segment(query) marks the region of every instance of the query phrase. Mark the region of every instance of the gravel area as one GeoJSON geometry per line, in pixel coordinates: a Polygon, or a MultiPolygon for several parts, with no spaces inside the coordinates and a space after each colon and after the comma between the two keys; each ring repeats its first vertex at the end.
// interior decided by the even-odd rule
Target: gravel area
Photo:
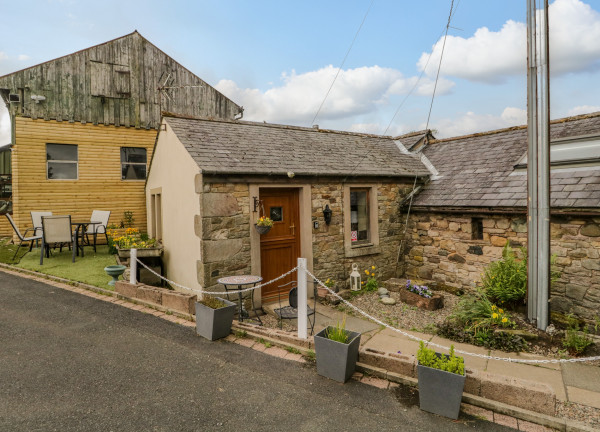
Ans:
{"type": "Polygon", "coordinates": [[[600,409],[584,405],[569,402],[557,401],[556,406],[556,417],[563,418],[579,422],[584,422],[595,429],[600,430],[600,409]]]}

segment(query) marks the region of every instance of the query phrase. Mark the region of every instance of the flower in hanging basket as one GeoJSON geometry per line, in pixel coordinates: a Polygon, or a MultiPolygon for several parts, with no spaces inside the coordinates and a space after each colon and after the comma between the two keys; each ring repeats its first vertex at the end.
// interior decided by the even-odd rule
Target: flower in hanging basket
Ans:
{"type": "Polygon", "coordinates": [[[273,225],[273,221],[270,218],[263,216],[259,218],[255,224],[255,228],[260,235],[262,235],[268,233],[271,229],[273,225]]]}

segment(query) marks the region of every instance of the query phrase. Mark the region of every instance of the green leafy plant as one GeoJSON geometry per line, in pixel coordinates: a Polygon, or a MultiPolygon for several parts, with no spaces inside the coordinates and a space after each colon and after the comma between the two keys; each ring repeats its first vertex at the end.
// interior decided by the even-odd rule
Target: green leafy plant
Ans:
{"type": "Polygon", "coordinates": [[[257,220],[256,225],[259,226],[271,227],[273,226],[273,222],[270,218],[265,216],[262,216],[257,220]]]}
{"type": "Polygon", "coordinates": [[[515,323],[510,319],[510,315],[501,308],[498,307],[490,301],[485,292],[479,290],[472,294],[466,295],[462,297],[450,318],[455,320],[468,329],[474,330],[484,328],[498,327],[503,328],[514,327],[515,323]]]}
{"type": "Polygon", "coordinates": [[[464,375],[464,359],[455,355],[454,346],[451,344],[449,355],[438,354],[433,350],[426,347],[423,341],[420,341],[420,347],[418,351],[417,356],[420,365],[437,369],[460,375],[464,375]]]}
{"type": "Polygon", "coordinates": [[[116,247],[123,249],[129,249],[133,248],[142,249],[156,247],[157,242],[155,239],[149,238],[147,234],[142,233],[141,234],[137,228],[125,228],[125,234],[120,235],[119,231],[112,229],[107,229],[107,236],[109,240],[109,248],[115,249],[116,254],[116,247]]]}
{"type": "Polygon", "coordinates": [[[522,248],[524,258],[520,260],[516,257],[515,253],[508,243],[503,248],[501,260],[490,263],[484,271],[482,282],[483,287],[488,296],[493,300],[501,304],[524,301],[527,290],[527,252],[522,248]]]}
{"type": "Polygon", "coordinates": [[[325,335],[328,339],[339,342],[344,343],[348,343],[348,334],[345,329],[346,321],[346,316],[344,316],[342,322],[338,321],[336,325],[328,328],[325,333],[325,335]]]}
{"type": "Polygon", "coordinates": [[[287,351],[294,354],[301,354],[300,350],[297,349],[297,348],[290,346],[286,346],[285,349],[287,351]]]}
{"type": "Polygon", "coordinates": [[[235,334],[235,336],[239,338],[243,338],[247,337],[247,332],[244,330],[236,330],[234,334],[235,334]]]}
{"type": "Polygon", "coordinates": [[[570,313],[567,317],[568,323],[568,328],[565,333],[565,336],[562,343],[571,355],[576,356],[583,354],[588,347],[594,343],[590,336],[589,337],[587,327],[584,327],[581,331],[579,321],[570,313]]]}
{"type": "Polygon", "coordinates": [[[363,291],[368,292],[377,290],[379,285],[375,274],[376,266],[372,265],[370,269],[365,269],[364,271],[367,276],[367,282],[363,281],[361,282],[363,286],[363,291]]]}
{"type": "Polygon", "coordinates": [[[129,228],[133,227],[134,223],[133,211],[124,211],[124,216],[123,227],[128,228],[129,228]]]}
{"type": "Polygon", "coordinates": [[[489,328],[467,329],[453,321],[446,321],[438,326],[437,335],[459,342],[466,343],[493,349],[501,350],[509,352],[517,352],[528,351],[529,347],[528,342],[518,335],[501,331],[495,331],[489,328]]]}
{"type": "Polygon", "coordinates": [[[198,302],[208,307],[213,309],[217,309],[222,308],[227,306],[227,304],[220,300],[216,298],[212,297],[205,297],[201,300],[198,302]]]}

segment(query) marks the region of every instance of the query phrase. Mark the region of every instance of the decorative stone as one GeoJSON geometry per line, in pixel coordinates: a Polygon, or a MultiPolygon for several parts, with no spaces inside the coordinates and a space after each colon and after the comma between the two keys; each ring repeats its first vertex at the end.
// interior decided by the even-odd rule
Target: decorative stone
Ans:
{"type": "Polygon", "coordinates": [[[383,295],[388,295],[389,292],[388,289],[382,287],[377,290],[377,292],[380,296],[383,295]]]}
{"type": "Polygon", "coordinates": [[[381,302],[386,305],[394,305],[396,304],[396,300],[390,297],[385,297],[381,299],[381,302]]]}
{"type": "Polygon", "coordinates": [[[451,253],[453,254],[448,255],[448,260],[453,261],[459,263],[465,263],[466,261],[466,259],[460,255],[456,253],[451,253]]]}
{"type": "Polygon", "coordinates": [[[584,225],[581,229],[580,233],[583,235],[590,237],[600,237],[600,225],[596,224],[587,224],[589,225],[584,225]]]}
{"type": "Polygon", "coordinates": [[[468,249],[468,253],[476,255],[483,255],[483,251],[481,246],[470,246],[468,249]]]}

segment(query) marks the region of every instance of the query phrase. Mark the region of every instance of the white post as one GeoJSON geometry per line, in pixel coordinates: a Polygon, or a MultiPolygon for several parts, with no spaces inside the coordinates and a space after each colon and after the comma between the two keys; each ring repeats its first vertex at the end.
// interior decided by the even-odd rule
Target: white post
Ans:
{"type": "Polygon", "coordinates": [[[136,281],[137,273],[137,249],[131,249],[130,252],[130,283],[133,284],[137,284],[137,279],[136,281]]]}
{"type": "Polygon", "coordinates": [[[306,258],[298,258],[297,262],[298,264],[298,271],[297,269],[298,277],[298,337],[302,339],[307,339],[307,285],[306,262],[306,258]]]}

